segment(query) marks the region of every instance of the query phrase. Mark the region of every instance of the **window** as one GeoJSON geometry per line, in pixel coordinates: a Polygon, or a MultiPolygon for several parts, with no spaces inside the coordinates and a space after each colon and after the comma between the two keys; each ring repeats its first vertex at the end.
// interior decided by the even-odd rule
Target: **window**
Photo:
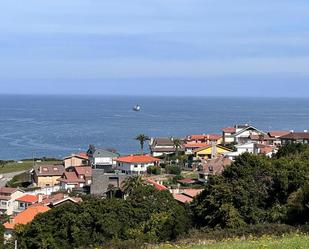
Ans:
{"type": "Polygon", "coordinates": [[[56,167],[54,167],[53,169],[54,171],[58,171],[60,170],[56,167]]]}
{"type": "Polygon", "coordinates": [[[4,206],[8,205],[7,204],[7,202],[5,201],[1,201],[1,205],[4,206]]]}
{"type": "Polygon", "coordinates": [[[138,166],[139,165],[134,165],[134,168],[137,168],[138,166]]]}
{"type": "Polygon", "coordinates": [[[48,168],[47,167],[43,167],[43,171],[46,172],[48,171],[48,168]]]}

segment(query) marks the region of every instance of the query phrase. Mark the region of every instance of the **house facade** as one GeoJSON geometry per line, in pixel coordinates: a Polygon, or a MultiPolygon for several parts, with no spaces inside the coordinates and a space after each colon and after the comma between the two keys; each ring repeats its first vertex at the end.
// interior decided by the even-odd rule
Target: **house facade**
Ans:
{"type": "Polygon", "coordinates": [[[130,174],[143,174],[147,173],[147,167],[157,165],[160,161],[160,160],[151,156],[147,155],[131,155],[129,156],[119,157],[115,160],[117,164],[117,169],[122,171],[123,173],[130,174]]]}
{"type": "Polygon", "coordinates": [[[35,166],[33,170],[31,171],[33,184],[37,186],[42,188],[47,187],[52,187],[56,185],[59,185],[59,180],[58,180],[63,174],[65,170],[65,169],[63,165],[43,165],[41,166],[35,166]]]}
{"type": "Polygon", "coordinates": [[[74,167],[73,170],[69,171],[65,171],[62,176],[59,180],[61,189],[68,190],[72,190],[78,188],[82,188],[86,186],[90,186],[92,178],[92,167],[88,166],[80,166],[78,167],[74,167]]]}
{"type": "Polygon", "coordinates": [[[291,132],[288,134],[280,137],[281,143],[283,145],[296,143],[309,144],[309,134],[307,130],[303,131],[305,132],[291,132]]]}
{"type": "Polygon", "coordinates": [[[90,191],[91,195],[99,196],[102,197],[106,196],[111,187],[113,188],[120,189],[125,181],[130,176],[124,173],[105,173],[101,170],[93,170],[93,174],[92,183],[90,187],[90,191]]]}
{"type": "Polygon", "coordinates": [[[0,212],[3,214],[12,215],[14,212],[16,203],[15,200],[23,196],[25,192],[17,188],[3,187],[1,187],[0,190],[0,212]]]}
{"type": "Polygon", "coordinates": [[[21,212],[22,212],[32,205],[33,205],[39,202],[39,197],[35,195],[31,195],[27,194],[15,200],[16,204],[14,208],[14,213],[15,215],[21,212]]]}
{"type": "Polygon", "coordinates": [[[91,164],[94,170],[95,169],[100,169],[106,171],[104,172],[108,172],[112,171],[113,167],[115,166],[114,159],[120,156],[119,155],[118,153],[117,153],[102,149],[95,149],[93,153],[90,158],[91,164]]]}

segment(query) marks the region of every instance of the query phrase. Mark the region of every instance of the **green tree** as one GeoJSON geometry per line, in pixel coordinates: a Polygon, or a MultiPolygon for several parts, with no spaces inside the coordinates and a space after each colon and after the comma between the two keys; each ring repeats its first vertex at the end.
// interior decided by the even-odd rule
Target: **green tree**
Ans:
{"type": "Polygon", "coordinates": [[[180,139],[176,138],[175,138],[171,141],[173,141],[173,145],[175,149],[176,158],[180,157],[179,156],[179,150],[182,146],[182,141],[180,139]]]}
{"type": "Polygon", "coordinates": [[[149,140],[151,139],[146,135],[144,134],[141,134],[139,135],[135,138],[138,142],[139,140],[141,150],[141,154],[144,154],[144,143],[149,140]]]}
{"type": "Polygon", "coordinates": [[[145,185],[145,182],[142,176],[140,175],[135,175],[137,176],[132,176],[126,179],[126,180],[123,185],[123,190],[125,194],[131,195],[136,188],[137,190],[137,188],[145,185]]]}

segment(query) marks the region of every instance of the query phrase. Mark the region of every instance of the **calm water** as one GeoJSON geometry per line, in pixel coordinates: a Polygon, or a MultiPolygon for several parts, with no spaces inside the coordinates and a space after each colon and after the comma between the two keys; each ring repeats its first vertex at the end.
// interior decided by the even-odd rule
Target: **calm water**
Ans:
{"type": "Polygon", "coordinates": [[[138,151],[139,145],[133,138],[142,133],[152,136],[183,136],[195,133],[219,133],[222,127],[234,125],[236,123],[250,123],[261,129],[286,129],[303,130],[309,128],[309,99],[278,99],[256,98],[205,98],[161,97],[109,97],[103,96],[99,97],[71,96],[0,96],[0,159],[14,159],[31,158],[33,154],[37,156],[47,156],[62,157],[73,152],[87,149],[88,144],[94,144],[98,147],[105,148],[115,148],[121,153],[133,153],[138,151]],[[132,112],[132,107],[138,103],[143,107],[141,112],[132,112]]]}

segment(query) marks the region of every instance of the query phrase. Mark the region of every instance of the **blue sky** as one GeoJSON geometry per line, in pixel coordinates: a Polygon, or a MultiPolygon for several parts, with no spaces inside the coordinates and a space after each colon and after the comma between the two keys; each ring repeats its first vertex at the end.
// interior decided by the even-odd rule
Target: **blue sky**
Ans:
{"type": "Polygon", "coordinates": [[[1,0],[0,8],[0,93],[96,94],[162,95],[283,96],[309,96],[309,14],[309,1],[289,0],[135,0],[128,1],[76,0],[55,0],[51,1],[31,0],[1,0]]]}

